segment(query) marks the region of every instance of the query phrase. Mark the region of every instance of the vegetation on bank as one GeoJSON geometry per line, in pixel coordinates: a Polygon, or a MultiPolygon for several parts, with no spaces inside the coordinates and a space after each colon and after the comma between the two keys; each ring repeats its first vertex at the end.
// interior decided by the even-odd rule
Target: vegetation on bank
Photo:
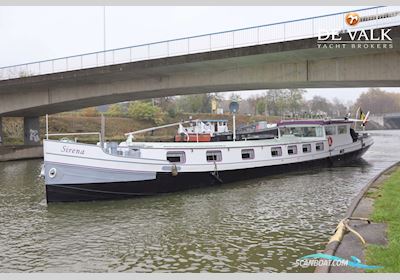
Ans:
{"type": "Polygon", "coordinates": [[[400,272],[400,166],[392,173],[388,179],[384,181],[377,192],[373,195],[375,199],[373,212],[371,218],[372,221],[382,223],[386,223],[388,227],[387,237],[388,239],[388,246],[368,245],[366,252],[366,259],[368,264],[383,266],[383,268],[372,272],[400,272]]]}
{"type": "MultiPolygon", "coordinates": [[[[238,117],[238,125],[251,123],[255,121],[265,120],[273,122],[282,118],[321,118],[325,117],[340,118],[352,112],[353,116],[358,107],[373,114],[396,112],[400,111],[400,95],[371,88],[360,96],[354,104],[345,104],[335,97],[331,102],[326,97],[316,96],[309,100],[304,99],[307,91],[303,89],[272,89],[260,94],[253,95],[243,100],[239,94],[232,93],[226,101],[221,94],[216,93],[198,94],[156,98],[87,108],[71,112],[62,113],[50,116],[50,132],[83,132],[100,130],[100,114],[103,113],[107,118],[107,138],[111,140],[122,140],[124,132],[156,126],[188,119],[189,117],[205,119],[232,119],[229,113],[229,103],[233,100],[238,101],[240,105],[238,117]],[[222,111],[226,114],[211,114],[222,111]]],[[[21,118],[3,118],[4,144],[23,144],[23,122],[21,118]]],[[[173,136],[174,131],[168,129],[151,135],[145,135],[143,140],[154,140],[157,136],[161,141],[173,136]]],[[[366,129],[382,129],[378,124],[369,121],[366,129]]],[[[42,118],[40,135],[44,135],[44,118],[42,118]]]]}
{"type": "MultiPolygon", "coordinates": [[[[224,112],[229,112],[228,106],[231,100],[236,100],[240,103],[239,113],[243,114],[290,117],[343,117],[350,112],[354,115],[360,106],[365,112],[369,111],[373,114],[383,114],[400,112],[400,94],[387,92],[380,89],[370,88],[369,90],[361,94],[354,103],[350,102],[345,103],[337,98],[333,98],[331,101],[324,97],[316,95],[312,99],[306,100],[307,91],[303,89],[272,89],[260,94],[255,94],[243,100],[239,94],[232,94],[228,99],[224,99],[222,95],[217,93],[200,94],[166,97],[116,104],[106,107],[104,113],[109,116],[130,117],[140,119],[151,120],[157,123],[163,123],[165,119],[172,117],[182,113],[212,113],[212,103],[215,102],[218,108],[222,108],[224,112]]],[[[80,111],[81,114],[96,114],[95,108],[88,108],[80,111]]]]}
{"type": "MultiPolygon", "coordinates": [[[[99,132],[101,128],[101,119],[97,112],[95,117],[90,114],[83,115],[75,114],[59,114],[49,116],[49,133],[69,133],[92,132],[99,132]]],[[[124,141],[126,138],[123,133],[134,131],[151,127],[156,125],[153,121],[134,118],[132,117],[114,117],[106,116],[106,140],[111,141],[124,141]]],[[[16,145],[23,144],[23,118],[3,118],[3,127],[5,144],[12,145],[16,145]]],[[[149,141],[154,140],[156,141],[161,140],[171,141],[177,131],[177,127],[172,127],[136,136],[137,140],[149,141]]],[[[163,121],[166,123],[174,123],[183,120],[188,120],[190,116],[194,119],[227,119],[230,126],[232,116],[228,114],[219,115],[202,113],[204,114],[177,114],[174,118],[168,117],[163,121]]],[[[266,120],[272,123],[280,119],[277,117],[253,116],[242,115],[238,115],[236,119],[238,126],[252,123],[256,121],[266,120]]],[[[94,142],[99,139],[95,136],[78,136],[79,141],[94,142]]],[[[45,135],[45,117],[40,117],[40,135],[45,135]]]]}

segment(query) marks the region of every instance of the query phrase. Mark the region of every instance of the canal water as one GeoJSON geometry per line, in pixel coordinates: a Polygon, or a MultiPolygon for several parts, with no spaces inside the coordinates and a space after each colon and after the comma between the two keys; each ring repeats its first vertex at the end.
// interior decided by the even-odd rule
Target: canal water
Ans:
{"type": "Polygon", "coordinates": [[[43,181],[38,177],[42,160],[35,160],[0,163],[0,272],[204,272],[311,272],[314,268],[302,268],[295,265],[296,258],[322,250],[352,200],[366,183],[380,171],[394,162],[400,160],[400,131],[373,131],[375,143],[359,162],[347,166],[321,169],[270,177],[216,187],[158,196],[117,201],[54,204],[46,205],[43,181]]]}

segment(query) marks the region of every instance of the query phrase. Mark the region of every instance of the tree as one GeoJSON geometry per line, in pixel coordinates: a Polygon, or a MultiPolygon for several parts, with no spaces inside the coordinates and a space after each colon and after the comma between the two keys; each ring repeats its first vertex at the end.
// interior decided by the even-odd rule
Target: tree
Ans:
{"type": "Polygon", "coordinates": [[[348,113],[349,109],[336,97],[333,99],[332,106],[332,111],[334,116],[340,117],[344,117],[348,113]]]}
{"type": "Polygon", "coordinates": [[[287,101],[289,109],[293,116],[294,115],[295,115],[300,112],[300,111],[304,106],[305,101],[304,100],[304,95],[306,92],[306,90],[302,89],[288,89],[288,99],[287,101]]]}
{"type": "Polygon", "coordinates": [[[105,114],[107,116],[116,117],[125,115],[124,114],[124,113],[121,105],[119,104],[114,104],[110,106],[105,114]]]}
{"type": "Polygon", "coordinates": [[[266,98],[264,97],[260,97],[262,98],[259,98],[256,104],[256,109],[257,113],[261,115],[264,114],[265,114],[266,110],[266,98]]]}
{"type": "Polygon", "coordinates": [[[311,109],[314,114],[318,114],[322,112],[328,114],[326,115],[331,115],[331,112],[332,110],[330,102],[325,98],[320,96],[314,96],[312,100],[310,101],[311,109]]]}
{"type": "Polygon", "coordinates": [[[173,96],[169,96],[165,97],[155,98],[153,100],[155,105],[159,107],[164,111],[167,111],[171,106],[175,106],[175,99],[177,99],[173,96]]]}
{"type": "Polygon", "coordinates": [[[248,102],[250,107],[252,110],[254,115],[257,115],[258,110],[257,109],[257,104],[259,101],[260,97],[257,95],[253,95],[255,96],[252,96],[248,98],[247,99],[248,102]]]}
{"type": "Polygon", "coordinates": [[[282,111],[281,110],[283,104],[282,99],[284,99],[285,91],[281,89],[271,89],[266,92],[266,100],[267,106],[266,104],[267,110],[269,115],[273,115],[276,116],[281,115],[282,111]]]}
{"type": "Polygon", "coordinates": [[[99,115],[99,113],[95,107],[89,107],[84,109],[83,108],[80,112],[80,115],[86,117],[94,117],[99,115]]]}
{"type": "Polygon", "coordinates": [[[374,114],[380,114],[400,112],[400,94],[387,92],[377,88],[370,88],[368,91],[361,94],[355,103],[355,109],[359,107],[366,111],[370,111],[374,114]]]}
{"type": "Polygon", "coordinates": [[[134,101],[129,104],[128,109],[128,115],[136,119],[140,120],[144,120],[153,121],[155,124],[159,125],[163,123],[164,121],[164,114],[160,108],[156,106],[154,106],[150,103],[145,101],[134,101]]]}
{"type": "Polygon", "coordinates": [[[307,91],[303,89],[272,89],[267,91],[265,95],[266,109],[269,115],[273,115],[277,116],[282,115],[289,114],[293,116],[299,113],[305,105],[304,95],[307,91]]]}
{"type": "Polygon", "coordinates": [[[179,110],[184,112],[193,113],[210,113],[211,111],[211,99],[214,97],[209,93],[205,94],[196,94],[184,96],[180,97],[177,102],[179,110]]]}
{"type": "Polygon", "coordinates": [[[234,92],[233,91],[230,95],[229,100],[232,101],[240,102],[242,99],[241,100],[240,94],[238,94],[234,92]]]}

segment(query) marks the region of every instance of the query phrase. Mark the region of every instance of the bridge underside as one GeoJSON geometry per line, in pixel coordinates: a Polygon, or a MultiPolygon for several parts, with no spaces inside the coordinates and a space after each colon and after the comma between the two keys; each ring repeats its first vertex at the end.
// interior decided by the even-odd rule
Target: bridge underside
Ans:
{"type": "Polygon", "coordinates": [[[393,39],[393,49],[350,49],[319,49],[316,38],[195,54],[115,65],[60,73],[0,81],[0,116],[11,116],[28,117],[73,110],[91,106],[156,97],[212,92],[282,88],[326,88],[349,87],[400,87],[400,27],[393,27],[390,34],[393,39]]]}
{"type": "Polygon", "coordinates": [[[390,129],[400,129],[400,115],[396,116],[388,116],[384,117],[384,127],[390,129]]]}

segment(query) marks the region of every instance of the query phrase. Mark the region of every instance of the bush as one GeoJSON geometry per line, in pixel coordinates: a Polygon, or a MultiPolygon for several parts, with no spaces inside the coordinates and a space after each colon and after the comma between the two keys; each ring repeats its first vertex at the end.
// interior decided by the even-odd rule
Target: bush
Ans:
{"type": "Polygon", "coordinates": [[[83,109],[80,111],[80,115],[82,116],[89,117],[94,117],[99,115],[99,113],[95,107],[91,107],[83,109]]]}
{"type": "Polygon", "coordinates": [[[23,118],[8,117],[4,117],[6,118],[3,118],[3,127],[2,125],[3,133],[3,144],[7,143],[8,144],[23,144],[24,134],[24,127],[23,118]]]}
{"type": "Polygon", "coordinates": [[[177,111],[175,107],[170,107],[169,109],[168,107],[167,113],[170,118],[175,118],[177,115],[177,111]]]}
{"type": "Polygon", "coordinates": [[[110,106],[105,114],[106,116],[115,117],[120,117],[124,115],[124,113],[121,105],[119,104],[114,104],[110,106]]]}
{"type": "Polygon", "coordinates": [[[128,115],[136,119],[141,120],[146,120],[151,121],[158,125],[162,124],[164,121],[165,114],[162,112],[160,108],[151,104],[147,102],[140,101],[136,101],[131,103],[130,102],[128,109],[128,115]]]}

